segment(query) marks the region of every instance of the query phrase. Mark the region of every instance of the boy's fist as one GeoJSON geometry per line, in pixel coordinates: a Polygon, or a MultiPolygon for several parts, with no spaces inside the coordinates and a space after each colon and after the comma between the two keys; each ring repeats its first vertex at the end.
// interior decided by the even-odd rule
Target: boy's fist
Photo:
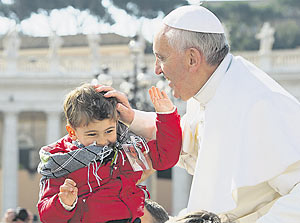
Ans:
{"type": "Polygon", "coordinates": [[[155,108],[156,112],[169,112],[173,110],[174,108],[174,106],[171,100],[170,100],[165,92],[166,91],[161,91],[156,87],[152,86],[149,90],[149,94],[152,102],[155,108]]]}
{"type": "Polygon", "coordinates": [[[75,201],[77,197],[78,191],[78,187],[77,189],[76,184],[73,180],[69,179],[66,179],[63,185],[60,186],[60,191],[58,194],[58,195],[60,199],[65,205],[72,206],[75,201]]]}

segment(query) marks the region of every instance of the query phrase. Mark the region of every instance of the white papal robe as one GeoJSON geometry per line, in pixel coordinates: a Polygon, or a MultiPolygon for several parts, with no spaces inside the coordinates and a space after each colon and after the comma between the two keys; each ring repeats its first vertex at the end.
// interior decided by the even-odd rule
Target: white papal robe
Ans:
{"type": "MultiPolygon", "coordinates": [[[[298,101],[266,74],[252,64],[240,57],[236,57],[228,54],[207,82],[194,97],[187,102],[187,111],[182,119],[183,141],[181,156],[178,165],[184,167],[190,173],[194,175],[187,209],[188,212],[203,210],[225,215],[232,221],[245,223],[256,222],[261,223],[300,222],[300,105],[298,101]]],[[[138,133],[150,138],[155,137],[154,114],[136,111],[134,120],[130,128],[138,133]]]]}

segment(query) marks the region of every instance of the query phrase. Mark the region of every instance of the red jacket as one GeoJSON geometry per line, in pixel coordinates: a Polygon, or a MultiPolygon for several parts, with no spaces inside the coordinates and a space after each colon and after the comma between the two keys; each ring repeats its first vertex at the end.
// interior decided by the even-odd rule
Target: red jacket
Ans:
{"type": "MultiPolygon", "coordinates": [[[[136,183],[141,177],[142,171],[134,172],[125,154],[125,161],[124,166],[121,156],[119,156],[111,176],[110,173],[110,162],[99,168],[97,174],[102,179],[99,186],[93,172],[92,166],[90,166],[89,175],[89,182],[93,192],[89,193],[90,191],[88,183],[88,167],[82,168],[69,174],[64,177],[47,179],[44,189],[41,187],[41,198],[38,204],[39,214],[42,222],[58,223],[63,222],[78,222],[99,223],[112,220],[125,219],[131,219],[133,220],[144,215],[144,192],[136,183]],[[78,189],[78,202],[73,210],[67,211],[61,204],[58,198],[59,188],[64,182],[66,178],[72,179],[76,182],[78,189]]],[[[148,142],[149,150],[153,168],[159,170],[163,170],[173,167],[178,161],[181,148],[182,139],[182,135],[180,127],[180,118],[176,110],[173,114],[158,114],[156,123],[158,131],[156,135],[157,139],[148,142]]],[[[68,152],[68,146],[66,142],[71,142],[70,136],[66,136],[59,141],[55,145],[51,145],[50,153],[64,152],[68,152]]]]}

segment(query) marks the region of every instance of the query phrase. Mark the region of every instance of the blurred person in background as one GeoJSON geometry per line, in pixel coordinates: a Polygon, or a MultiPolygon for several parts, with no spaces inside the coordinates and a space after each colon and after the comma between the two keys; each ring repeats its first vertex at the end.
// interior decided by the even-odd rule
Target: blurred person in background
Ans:
{"type": "Polygon", "coordinates": [[[145,199],[145,205],[144,212],[144,216],[141,217],[141,222],[144,223],[162,223],[166,222],[169,218],[169,216],[167,212],[161,205],[154,201],[150,199],[145,199]]]}

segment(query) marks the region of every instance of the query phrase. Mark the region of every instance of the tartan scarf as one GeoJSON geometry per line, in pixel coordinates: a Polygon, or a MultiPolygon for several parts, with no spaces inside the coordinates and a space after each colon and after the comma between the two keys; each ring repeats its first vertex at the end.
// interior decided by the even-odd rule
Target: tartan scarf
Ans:
{"type": "Polygon", "coordinates": [[[124,123],[118,122],[117,127],[117,140],[113,147],[109,146],[103,146],[105,147],[98,146],[94,143],[90,145],[85,147],[81,144],[77,142],[73,141],[73,143],[67,142],[67,146],[73,147],[75,143],[75,147],[79,148],[66,153],[56,153],[52,154],[46,150],[51,146],[42,147],[39,153],[41,161],[38,166],[37,170],[42,176],[41,183],[50,178],[58,178],[64,176],[77,170],[84,167],[89,167],[90,164],[97,161],[100,161],[100,165],[108,159],[112,155],[114,155],[114,158],[112,162],[116,162],[117,158],[118,152],[122,150],[122,144],[131,144],[139,148],[143,145],[147,151],[148,149],[145,139],[132,133],[124,123]],[[135,142],[131,141],[134,136],[135,142]]]}

